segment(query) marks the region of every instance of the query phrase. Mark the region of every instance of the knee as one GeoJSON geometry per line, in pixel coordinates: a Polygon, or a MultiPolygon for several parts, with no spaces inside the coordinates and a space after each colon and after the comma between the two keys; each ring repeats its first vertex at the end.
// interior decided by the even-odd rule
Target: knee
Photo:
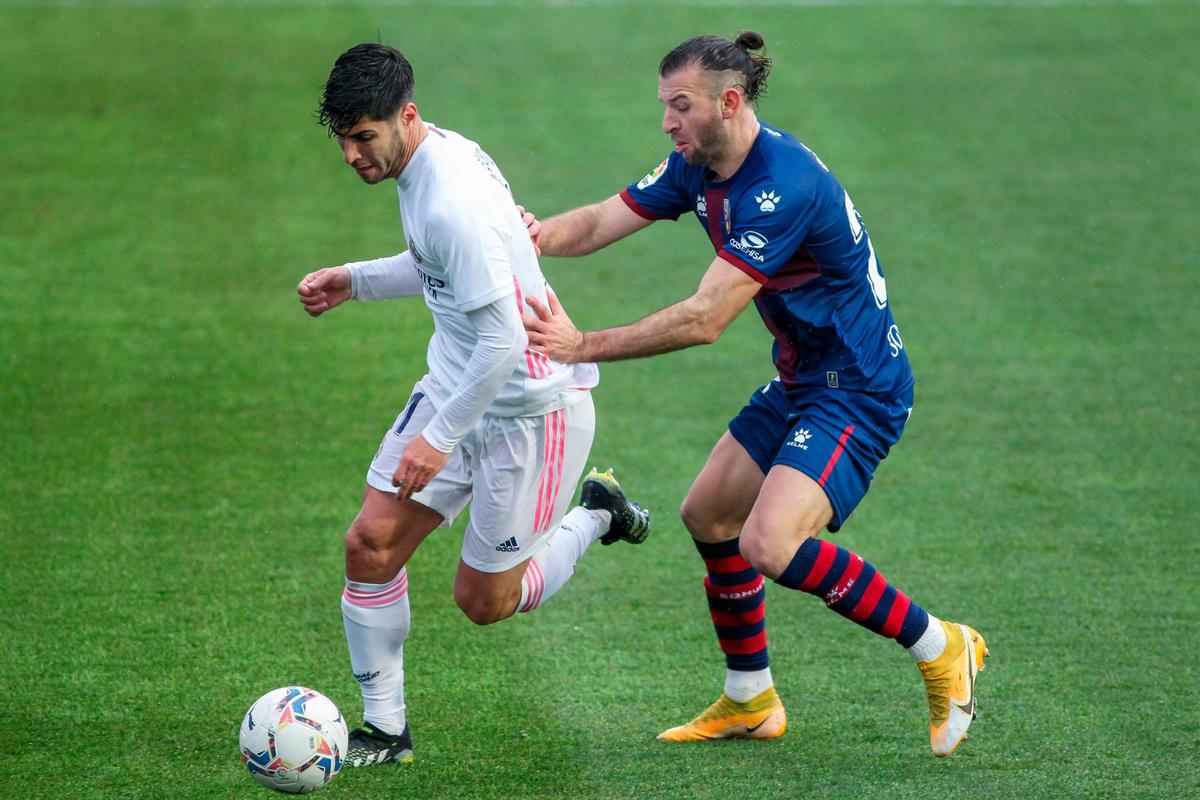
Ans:
{"type": "Polygon", "coordinates": [[[718,511],[705,499],[689,494],[682,503],[679,511],[682,522],[693,538],[703,542],[720,542],[737,537],[741,531],[743,521],[722,519],[718,511]]]}
{"type": "Polygon", "coordinates": [[[741,555],[758,571],[772,580],[777,579],[787,568],[806,539],[816,534],[808,531],[788,532],[786,535],[752,526],[747,526],[743,531],[739,542],[741,555]]]}
{"type": "Polygon", "coordinates": [[[502,620],[512,615],[519,599],[508,599],[500,597],[484,595],[456,585],[454,594],[457,605],[464,614],[471,622],[481,626],[489,625],[502,620]]]}
{"type": "Polygon", "coordinates": [[[739,543],[741,556],[761,573],[769,577],[774,578],[781,574],[785,565],[780,566],[777,551],[765,537],[757,536],[751,531],[744,531],[739,543]]]}
{"type": "Polygon", "coordinates": [[[344,541],[346,573],[352,580],[360,580],[368,582],[377,582],[390,579],[402,565],[393,565],[392,551],[385,532],[375,530],[368,524],[356,519],[347,532],[344,541]]]}

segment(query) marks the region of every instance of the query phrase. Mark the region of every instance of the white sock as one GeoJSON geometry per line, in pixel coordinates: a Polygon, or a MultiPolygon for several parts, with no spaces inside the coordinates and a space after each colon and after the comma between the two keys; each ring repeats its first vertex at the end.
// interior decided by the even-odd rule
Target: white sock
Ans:
{"type": "Polygon", "coordinates": [[[402,732],[406,722],[404,696],[403,645],[410,628],[410,607],[407,592],[407,574],[404,568],[394,578],[385,584],[364,583],[347,580],[341,604],[352,670],[362,693],[365,719],[381,731],[396,735],[402,732]]]}
{"type": "Polygon", "coordinates": [[[947,643],[947,639],[944,627],[938,619],[931,614],[927,614],[929,622],[927,629],[915,643],[906,650],[919,662],[931,661],[941,655],[944,651],[947,643]]]}
{"type": "Polygon", "coordinates": [[[611,522],[611,514],[605,510],[592,510],[577,506],[566,514],[557,528],[553,531],[537,555],[530,560],[521,584],[521,598],[516,610],[520,612],[532,611],[563,587],[574,573],[575,567],[588,547],[608,530],[611,522]]]}
{"type": "Polygon", "coordinates": [[[727,670],[724,692],[731,700],[741,703],[746,702],[772,687],[773,683],[769,667],[760,670],[750,671],[727,670]]]}

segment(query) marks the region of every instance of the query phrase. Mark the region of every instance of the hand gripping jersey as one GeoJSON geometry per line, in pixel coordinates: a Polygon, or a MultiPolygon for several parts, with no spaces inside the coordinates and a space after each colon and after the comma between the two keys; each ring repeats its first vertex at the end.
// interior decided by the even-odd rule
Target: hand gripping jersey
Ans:
{"type": "Polygon", "coordinates": [[[632,210],[647,219],[676,219],[685,211],[693,211],[721,257],[763,285],[754,302],[774,340],[773,359],[784,387],[791,391],[816,386],[894,396],[911,388],[913,377],[898,329],[888,307],[885,281],[863,222],[843,188],[815,154],[790,135],[764,124],[748,155],[734,176],[724,181],[710,181],[706,167],[690,165],[676,152],[620,195],[632,210]]]}
{"type": "MultiPolygon", "coordinates": [[[[503,176],[491,158],[475,143],[453,132],[428,125],[429,132],[397,180],[401,216],[411,255],[422,280],[425,302],[432,312],[435,329],[427,350],[432,399],[440,407],[461,381],[478,339],[466,313],[508,296],[522,314],[532,312],[525,307],[525,296],[533,295],[546,302],[546,283],[528,234],[503,176]]],[[[580,389],[592,388],[599,381],[595,364],[565,365],[527,348],[518,365],[485,412],[497,416],[539,416],[581,400],[580,389]]]]}

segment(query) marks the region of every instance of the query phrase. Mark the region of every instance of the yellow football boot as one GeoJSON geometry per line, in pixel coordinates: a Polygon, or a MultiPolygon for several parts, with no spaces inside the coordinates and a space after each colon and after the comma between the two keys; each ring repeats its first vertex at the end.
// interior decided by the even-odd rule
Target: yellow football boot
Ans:
{"type": "Polygon", "coordinates": [[[976,675],[984,666],[984,659],[988,652],[985,642],[980,634],[969,626],[941,621],[947,635],[947,643],[942,655],[931,661],[917,663],[925,679],[930,715],[930,741],[933,752],[940,757],[950,757],[967,734],[967,729],[976,715],[976,704],[974,686],[976,675]]]}
{"type": "Polygon", "coordinates": [[[664,741],[700,741],[729,738],[770,739],[784,735],[787,726],[786,713],[774,686],[744,703],[739,703],[732,700],[723,692],[718,700],[692,721],[660,733],[657,738],[664,741]]]}

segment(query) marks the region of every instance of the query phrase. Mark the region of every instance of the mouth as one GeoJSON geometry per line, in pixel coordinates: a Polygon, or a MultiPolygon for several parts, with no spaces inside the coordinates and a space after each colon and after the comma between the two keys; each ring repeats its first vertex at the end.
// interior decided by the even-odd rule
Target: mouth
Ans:
{"type": "Polygon", "coordinates": [[[353,165],[355,170],[360,176],[369,173],[373,169],[373,165],[369,163],[364,164],[357,164],[353,165]]]}

